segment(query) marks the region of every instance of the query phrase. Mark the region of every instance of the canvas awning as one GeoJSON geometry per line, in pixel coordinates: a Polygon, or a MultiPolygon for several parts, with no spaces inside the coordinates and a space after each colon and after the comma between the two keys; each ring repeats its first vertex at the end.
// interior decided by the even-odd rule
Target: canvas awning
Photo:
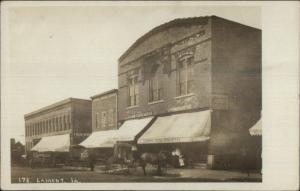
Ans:
{"type": "Polygon", "coordinates": [[[154,117],[149,117],[141,119],[136,119],[125,121],[123,125],[118,129],[117,136],[117,140],[120,141],[131,141],[135,140],[136,136],[152,121],[154,117]]]}
{"type": "Polygon", "coordinates": [[[105,131],[97,131],[92,133],[89,137],[79,144],[80,145],[87,148],[109,148],[113,147],[116,142],[117,130],[107,130],[105,131]]]}
{"type": "Polygon", "coordinates": [[[31,151],[46,152],[69,152],[70,146],[70,134],[62,134],[64,135],[59,135],[43,137],[41,139],[31,150],[31,151]]]}
{"type": "Polygon", "coordinates": [[[211,113],[210,109],[205,111],[179,114],[169,115],[171,116],[158,117],[148,130],[138,139],[138,144],[146,144],[165,143],[188,142],[196,142],[205,141],[209,139],[211,126],[211,113]]]}
{"type": "Polygon", "coordinates": [[[262,121],[260,118],[249,130],[250,135],[253,136],[262,136],[262,121]]]}

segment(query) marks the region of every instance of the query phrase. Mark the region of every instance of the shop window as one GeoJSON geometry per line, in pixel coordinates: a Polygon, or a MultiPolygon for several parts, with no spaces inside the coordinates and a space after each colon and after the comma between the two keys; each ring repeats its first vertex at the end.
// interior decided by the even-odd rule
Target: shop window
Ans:
{"type": "Polygon", "coordinates": [[[131,77],[128,81],[130,82],[128,82],[129,86],[127,87],[129,88],[128,95],[129,93],[128,100],[128,106],[133,106],[138,105],[139,99],[139,95],[138,82],[138,78],[137,76],[133,76],[135,77],[131,77]]]}
{"type": "Polygon", "coordinates": [[[194,89],[193,79],[194,77],[193,58],[194,57],[187,57],[180,59],[178,62],[178,66],[177,77],[178,75],[177,82],[177,95],[180,96],[189,94],[193,93],[194,89]]]}

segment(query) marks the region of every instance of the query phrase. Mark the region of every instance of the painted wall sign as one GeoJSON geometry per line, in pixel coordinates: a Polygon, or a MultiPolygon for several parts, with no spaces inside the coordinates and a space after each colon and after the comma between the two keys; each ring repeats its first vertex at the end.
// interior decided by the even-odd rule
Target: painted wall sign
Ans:
{"type": "Polygon", "coordinates": [[[133,112],[127,112],[127,117],[126,115],[125,119],[130,119],[143,117],[152,116],[153,114],[153,112],[151,111],[143,112],[139,111],[135,111],[133,112]]]}

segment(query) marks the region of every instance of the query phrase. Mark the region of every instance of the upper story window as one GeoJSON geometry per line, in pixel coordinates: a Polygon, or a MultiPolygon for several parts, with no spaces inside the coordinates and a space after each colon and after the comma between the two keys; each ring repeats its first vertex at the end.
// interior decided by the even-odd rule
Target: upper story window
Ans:
{"type": "Polygon", "coordinates": [[[178,73],[177,84],[177,95],[180,96],[189,94],[193,93],[194,89],[194,84],[193,80],[194,76],[193,59],[193,57],[191,56],[186,56],[178,61],[178,68],[177,75],[178,73]]]}
{"type": "Polygon", "coordinates": [[[106,111],[103,111],[101,114],[101,126],[104,127],[106,126],[107,120],[107,115],[106,111]]]}
{"type": "Polygon", "coordinates": [[[114,114],[113,109],[110,109],[108,112],[108,124],[109,126],[113,126],[114,120],[114,114]]]}
{"type": "Polygon", "coordinates": [[[100,124],[101,120],[100,117],[101,117],[98,112],[95,114],[95,128],[100,128],[100,124]]]}
{"type": "Polygon", "coordinates": [[[155,76],[153,76],[149,81],[149,102],[153,102],[157,101],[162,100],[163,96],[163,88],[162,81],[159,77],[155,76]]]}
{"type": "Polygon", "coordinates": [[[138,105],[139,101],[139,97],[138,80],[138,76],[134,76],[130,78],[129,77],[128,90],[129,88],[128,94],[129,92],[128,101],[128,106],[134,106],[138,105]]]}

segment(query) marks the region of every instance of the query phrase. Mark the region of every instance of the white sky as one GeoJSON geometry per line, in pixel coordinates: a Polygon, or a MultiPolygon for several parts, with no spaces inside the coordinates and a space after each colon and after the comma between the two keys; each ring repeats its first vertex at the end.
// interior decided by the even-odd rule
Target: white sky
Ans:
{"type": "Polygon", "coordinates": [[[133,6],[129,7],[119,6],[77,6],[51,7],[47,6],[9,7],[5,26],[8,32],[6,38],[9,45],[5,47],[7,52],[3,55],[8,62],[2,64],[2,108],[2,126],[11,129],[11,136],[24,143],[24,114],[69,97],[83,98],[87,99],[91,96],[113,88],[117,88],[117,67],[118,59],[135,40],[156,26],[177,18],[215,15],[261,29],[261,20],[260,9],[256,7],[226,7],[176,6],[179,2],[169,6],[133,6]]]}

